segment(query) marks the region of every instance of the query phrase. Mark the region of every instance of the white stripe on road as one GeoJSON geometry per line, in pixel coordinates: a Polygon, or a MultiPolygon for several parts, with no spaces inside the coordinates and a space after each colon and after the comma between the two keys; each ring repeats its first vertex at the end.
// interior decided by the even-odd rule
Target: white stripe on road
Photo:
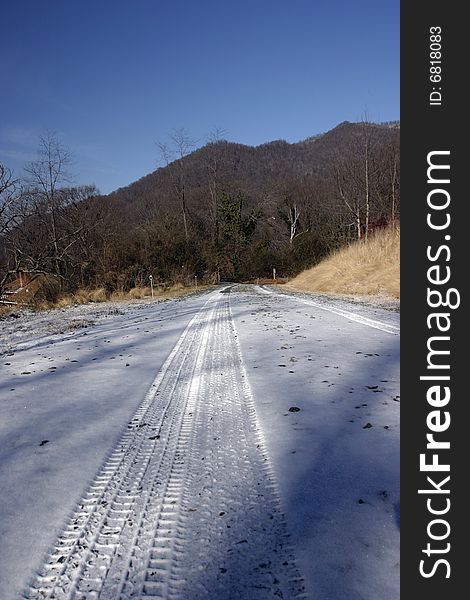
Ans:
{"type": "MultiPolygon", "coordinates": [[[[284,293],[277,293],[278,296],[285,296],[307,305],[340,315],[347,319],[385,332],[394,335],[400,335],[400,328],[395,325],[374,319],[369,318],[359,314],[336,307],[322,304],[309,299],[299,297],[284,293]]],[[[264,288],[259,288],[266,293],[274,293],[266,290],[264,288]]]]}

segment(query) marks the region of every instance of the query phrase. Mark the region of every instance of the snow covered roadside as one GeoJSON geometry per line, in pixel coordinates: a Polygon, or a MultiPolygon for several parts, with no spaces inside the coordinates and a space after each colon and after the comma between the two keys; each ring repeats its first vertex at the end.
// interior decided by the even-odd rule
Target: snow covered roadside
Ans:
{"type": "Polygon", "coordinates": [[[232,309],[258,414],[279,485],[300,569],[304,577],[309,598],[317,600],[397,600],[399,596],[399,358],[398,314],[375,307],[360,306],[341,300],[329,302],[322,296],[257,293],[253,287],[232,291],[232,309]],[[387,332],[347,318],[347,311],[386,325],[387,332]],[[324,302],[326,310],[317,306],[324,302]]]}
{"type": "Polygon", "coordinates": [[[205,294],[185,299],[152,304],[120,304],[116,315],[116,305],[87,305],[61,311],[27,315],[1,322],[2,340],[8,352],[0,357],[0,538],[0,595],[7,600],[18,598],[52,544],[81,495],[115,444],[185,327],[208,298],[205,294]],[[70,326],[75,320],[97,321],[93,326],[77,329],[70,326]]]}
{"type": "MultiPolygon", "coordinates": [[[[83,329],[113,318],[119,315],[138,316],[141,311],[148,311],[150,305],[162,307],[171,300],[161,300],[157,303],[147,300],[135,300],[126,302],[103,302],[72,305],[67,307],[40,311],[33,311],[28,309],[16,310],[0,319],[0,355],[14,351],[32,348],[37,345],[44,345],[45,341],[63,340],[74,336],[83,329]]],[[[182,302],[184,297],[173,300],[173,302],[182,302]]]]}

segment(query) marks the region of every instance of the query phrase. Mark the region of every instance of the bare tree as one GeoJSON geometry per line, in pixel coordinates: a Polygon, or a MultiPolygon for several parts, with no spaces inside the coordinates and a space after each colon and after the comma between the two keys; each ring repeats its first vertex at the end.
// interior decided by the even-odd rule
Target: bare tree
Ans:
{"type": "Polygon", "coordinates": [[[71,163],[71,155],[62,145],[54,132],[49,131],[40,137],[38,151],[38,157],[25,168],[30,177],[29,183],[33,189],[33,197],[37,196],[35,202],[36,206],[43,204],[46,209],[50,227],[50,235],[55,255],[54,259],[57,276],[61,277],[61,265],[59,257],[59,237],[57,220],[59,211],[64,204],[64,194],[59,192],[61,187],[70,183],[71,179],[68,169],[71,163]]]}
{"type": "Polygon", "coordinates": [[[337,194],[353,219],[350,225],[355,227],[356,239],[367,241],[370,230],[370,223],[374,200],[377,196],[380,175],[383,170],[383,165],[377,156],[377,129],[364,118],[354,136],[347,147],[338,149],[336,159],[333,166],[334,179],[336,184],[337,194]]]}
{"type": "Polygon", "coordinates": [[[352,179],[351,170],[349,165],[345,161],[337,160],[334,166],[334,177],[339,197],[347,208],[354,221],[349,226],[354,226],[356,231],[356,239],[360,240],[362,236],[362,222],[361,207],[358,194],[353,185],[351,185],[352,179]]]}
{"type": "Polygon", "coordinates": [[[169,142],[157,142],[157,146],[159,150],[160,157],[166,166],[170,168],[176,193],[180,203],[185,237],[187,242],[189,238],[186,196],[186,157],[195,149],[197,141],[192,138],[184,127],[173,130],[169,137],[169,142]]]}
{"type": "Polygon", "coordinates": [[[302,233],[302,232],[297,233],[297,229],[299,224],[300,212],[298,208],[296,203],[294,202],[292,206],[289,207],[288,212],[288,220],[290,227],[290,236],[289,241],[292,246],[293,241],[296,237],[302,233]]]}
{"type": "Polygon", "coordinates": [[[19,180],[14,178],[11,170],[0,162],[0,236],[6,233],[14,222],[17,217],[16,204],[19,180]]]}
{"type": "Polygon", "coordinates": [[[220,231],[220,217],[219,219],[220,208],[219,204],[221,189],[221,179],[222,175],[221,171],[220,148],[220,144],[225,139],[226,131],[220,128],[214,128],[209,134],[207,140],[207,159],[206,164],[207,176],[210,199],[210,213],[212,240],[215,256],[215,280],[220,283],[220,249],[219,245],[220,231]]]}
{"type": "Polygon", "coordinates": [[[10,253],[9,242],[9,236],[11,232],[18,224],[21,220],[22,216],[22,211],[21,196],[19,184],[19,180],[14,178],[12,171],[7,167],[0,163],[0,295],[3,294],[5,286],[12,274],[17,272],[18,266],[18,256],[10,253]]]}
{"type": "Polygon", "coordinates": [[[14,204],[14,219],[4,239],[4,258],[2,271],[5,282],[13,273],[22,272],[51,274],[57,277],[59,289],[63,289],[64,284],[73,288],[77,273],[84,273],[84,263],[89,262],[89,250],[93,244],[100,221],[96,212],[91,218],[89,208],[91,199],[98,193],[94,186],[80,186],[72,187],[68,185],[71,180],[68,168],[71,163],[70,154],[60,143],[56,135],[49,132],[40,137],[37,159],[29,164],[25,169],[29,177],[27,183],[17,191],[14,204]]]}
{"type": "Polygon", "coordinates": [[[279,248],[283,248],[287,242],[291,248],[295,239],[309,231],[306,217],[310,200],[304,193],[305,191],[302,187],[302,182],[300,178],[296,176],[290,176],[276,179],[271,192],[265,195],[263,206],[263,212],[267,217],[267,223],[274,236],[278,239],[274,244],[279,248]]]}
{"type": "Polygon", "coordinates": [[[36,275],[42,272],[43,257],[42,252],[35,252],[33,257],[28,250],[33,238],[41,236],[39,228],[34,231],[31,227],[33,223],[31,206],[24,189],[20,189],[11,199],[3,213],[1,242],[0,281],[0,294],[4,291],[5,287],[12,277],[16,277],[21,273],[30,273],[36,275]]]}
{"type": "Polygon", "coordinates": [[[216,239],[218,235],[217,217],[218,213],[219,178],[220,174],[219,145],[223,140],[226,132],[222,129],[218,128],[214,128],[209,134],[208,139],[207,168],[209,192],[211,200],[211,211],[214,224],[214,233],[216,239]]]}
{"type": "Polygon", "coordinates": [[[371,156],[373,141],[372,134],[373,130],[365,114],[361,122],[361,134],[360,145],[362,157],[363,167],[364,209],[364,241],[368,241],[371,206],[371,156]]]}
{"type": "Polygon", "coordinates": [[[16,198],[15,207],[16,218],[3,240],[3,255],[1,269],[4,284],[13,275],[18,273],[43,274],[57,275],[59,287],[65,282],[70,286],[73,282],[77,269],[81,269],[84,257],[88,254],[93,245],[93,237],[100,224],[99,214],[88,214],[88,203],[96,194],[95,186],[83,186],[74,188],[61,188],[56,191],[58,204],[62,204],[56,214],[56,239],[51,237],[50,215],[47,204],[34,188],[24,188],[16,198]]]}
{"type": "Polygon", "coordinates": [[[388,181],[386,186],[389,188],[390,206],[390,220],[392,228],[396,228],[397,216],[399,210],[400,188],[400,157],[398,136],[392,140],[385,149],[386,155],[385,162],[386,166],[385,170],[388,181]]]}

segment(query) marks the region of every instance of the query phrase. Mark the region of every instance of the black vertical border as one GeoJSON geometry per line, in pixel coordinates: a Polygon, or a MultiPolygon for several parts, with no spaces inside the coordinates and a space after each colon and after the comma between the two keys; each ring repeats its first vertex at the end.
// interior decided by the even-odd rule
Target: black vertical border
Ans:
{"type": "MultiPolygon", "coordinates": [[[[470,334],[469,320],[466,315],[470,254],[466,241],[470,239],[470,222],[466,216],[470,198],[464,183],[470,173],[468,141],[468,107],[465,115],[463,108],[470,69],[464,65],[469,57],[470,25],[466,24],[461,3],[430,0],[426,2],[401,2],[401,279],[402,283],[401,332],[401,479],[401,598],[405,600],[445,598],[449,600],[465,597],[470,569],[467,565],[466,535],[469,529],[465,515],[470,502],[464,490],[470,457],[470,433],[467,414],[470,396],[465,384],[465,373],[470,371],[470,350],[467,338],[470,334]],[[451,527],[450,537],[440,544],[428,539],[426,528],[432,517],[426,509],[426,497],[418,494],[427,476],[419,471],[419,455],[426,450],[426,416],[431,409],[426,401],[426,391],[430,383],[418,380],[425,373],[427,362],[427,340],[431,334],[426,323],[427,314],[434,311],[427,306],[427,270],[430,264],[426,256],[427,245],[435,247],[447,243],[451,250],[449,265],[451,269],[451,279],[447,287],[457,288],[461,295],[461,307],[449,311],[452,322],[450,332],[451,398],[448,408],[451,414],[451,427],[441,438],[450,440],[451,448],[447,455],[451,465],[450,495],[451,508],[446,517],[451,527]],[[426,176],[428,151],[450,150],[450,163],[451,225],[446,232],[432,231],[427,225],[427,195],[430,189],[426,176]],[[450,578],[446,579],[446,569],[441,566],[432,577],[426,579],[419,574],[419,563],[425,556],[422,551],[429,541],[437,548],[451,542],[449,554],[434,555],[436,559],[447,558],[451,566],[450,578]],[[430,83],[430,27],[442,27],[442,81],[438,84],[430,83]],[[442,87],[442,106],[429,106],[429,96],[432,86],[442,87]],[[444,241],[444,234],[451,235],[451,241],[444,241]]],[[[436,473],[436,480],[442,479],[442,474],[436,473]]]]}

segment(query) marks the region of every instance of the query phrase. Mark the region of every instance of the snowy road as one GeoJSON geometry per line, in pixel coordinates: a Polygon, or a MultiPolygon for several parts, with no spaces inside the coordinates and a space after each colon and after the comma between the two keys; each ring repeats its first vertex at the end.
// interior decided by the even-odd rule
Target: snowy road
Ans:
{"type": "Polygon", "coordinates": [[[28,330],[28,322],[7,325],[7,353],[2,358],[0,448],[0,473],[2,484],[0,580],[0,598],[128,599],[149,597],[183,599],[280,598],[359,599],[398,598],[398,315],[342,303],[274,293],[255,287],[231,286],[178,302],[123,308],[121,314],[102,317],[86,330],[57,329],[57,317],[51,316],[50,336],[41,320],[42,335],[20,336],[17,330],[28,330]]]}

